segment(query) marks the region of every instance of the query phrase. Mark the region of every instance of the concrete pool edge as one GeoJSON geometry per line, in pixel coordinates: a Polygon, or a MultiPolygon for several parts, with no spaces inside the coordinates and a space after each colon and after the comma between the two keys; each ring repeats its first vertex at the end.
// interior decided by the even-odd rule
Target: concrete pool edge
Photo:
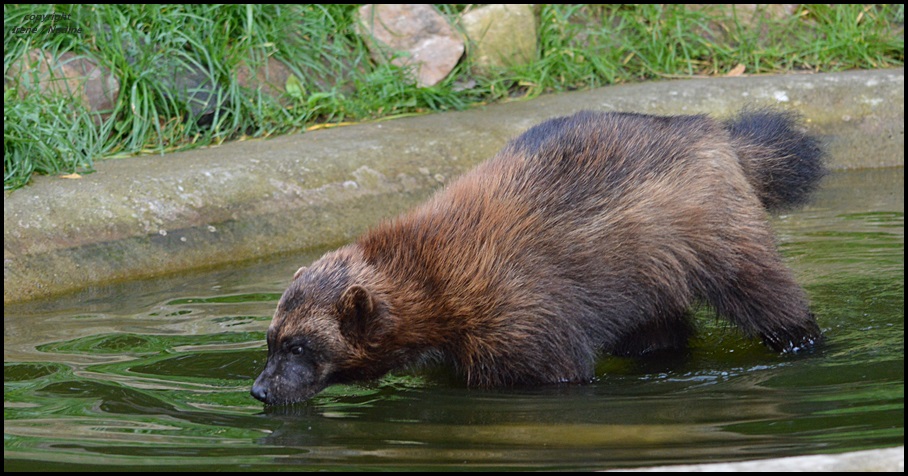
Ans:
{"type": "Polygon", "coordinates": [[[707,113],[726,117],[748,104],[776,104],[803,114],[809,129],[825,138],[833,155],[832,168],[904,166],[904,70],[896,69],[838,73],[679,80],[614,86],[480,108],[329,129],[267,140],[238,142],[189,152],[98,162],[95,172],[76,180],[39,176],[28,187],[4,194],[4,303],[26,301],[119,281],[153,277],[341,243],[350,240],[379,219],[398,214],[462,172],[491,156],[509,139],[541,120],[583,109],[633,111],[660,114],[707,113]]]}
{"type": "Polygon", "coordinates": [[[687,465],[661,466],[632,469],[622,469],[614,471],[657,472],[904,472],[904,446],[878,449],[836,454],[823,454],[799,456],[737,462],[687,465]]]}

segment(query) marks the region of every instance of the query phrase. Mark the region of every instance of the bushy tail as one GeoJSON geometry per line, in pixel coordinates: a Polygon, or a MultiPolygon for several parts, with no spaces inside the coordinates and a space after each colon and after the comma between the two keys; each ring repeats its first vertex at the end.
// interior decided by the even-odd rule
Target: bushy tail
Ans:
{"type": "Polygon", "coordinates": [[[793,113],[770,109],[743,110],[739,115],[723,123],[731,136],[734,149],[748,178],[765,207],[770,210],[784,209],[804,204],[825,174],[824,158],[825,154],[818,141],[800,130],[798,116],[793,113]]]}

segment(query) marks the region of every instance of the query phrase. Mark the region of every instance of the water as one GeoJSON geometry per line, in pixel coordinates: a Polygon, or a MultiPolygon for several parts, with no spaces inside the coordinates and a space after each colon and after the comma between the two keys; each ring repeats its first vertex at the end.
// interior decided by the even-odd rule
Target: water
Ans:
{"type": "Polygon", "coordinates": [[[758,343],[746,340],[703,310],[700,333],[685,356],[645,360],[606,358],[599,363],[597,381],[588,385],[485,391],[467,389],[436,369],[405,371],[370,384],[331,387],[308,403],[266,410],[247,393],[265,360],[264,333],[278,298],[297,267],[315,259],[322,252],[287,257],[238,268],[93,289],[67,297],[4,308],[4,470],[84,470],[405,469],[597,469],[679,463],[709,462],[878,448],[904,444],[904,281],[903,168],[835,173],[829,178],[812,206],[774,220],[782,250],[811,297],[827,342],[811,355],[775,355],[758,343]]]}

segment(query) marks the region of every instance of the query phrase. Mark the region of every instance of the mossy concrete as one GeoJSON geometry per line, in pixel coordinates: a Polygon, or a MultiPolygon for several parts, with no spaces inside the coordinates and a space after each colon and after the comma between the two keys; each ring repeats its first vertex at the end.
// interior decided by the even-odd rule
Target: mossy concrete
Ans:
{"type": "Polygon", "coordinates": [[[585,109],[670,114],[707,113],[726,117],[748,104],[775,104],[801,112],[809,129],[825,138],[831,151],[833,168],[904,166],[904,71],[899,69],[823,74],[681,80],[614,86],[456,112],[434,114],[323,130],[267,140],[246,141],[182,153],[97,162],[96,172],[75,180],[39,176],[25,188],[4,194],[4,303],[22,301],[117,281],[162,275],[349,241],[380,219],[396,215],[459,174],[492,156],[508,140],[539,121],[585,109]]]}

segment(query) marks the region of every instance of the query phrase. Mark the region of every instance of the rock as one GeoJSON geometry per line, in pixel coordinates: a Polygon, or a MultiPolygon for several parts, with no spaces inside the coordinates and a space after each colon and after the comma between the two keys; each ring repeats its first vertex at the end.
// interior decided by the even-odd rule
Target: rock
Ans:
{"type": "Polygon", "coordinates": [[[198,64],[176,58],[170,59],[164,58],[162,54],[155,51],[155,55],[160,57],[159,66],[152,73],[152,78],[161,86],[160,90],[166,98],[184,103],[188,106],[191,114],[187,119],[193,121],[199,125],[206,126],[212,123],[216,111],[223,106],[227,96],[226,92],[214,80],[211,73],[203,66],[198,64]]]}
{"type": "Polygon", "coordinates": [[[488,72],[490,69],[530,63],[536,58],[537,50],[536,28],[532,5],[526,4],[490,4],[465,13],[461,18],[461,25],[471,44],[470,56],[475,67],[480,71],[488,72]]]}
{"type": "Polygon", "coordinates": [[[427,87],[437,84],[447,76],[456,65],[464,50],[464,42],[460,35],[441,14],[428,4],[367,4],[360,8],[358,24],[360,31],[368,46],[373,59],[378,62],[390,60],[392,64],[403,67],[412,67],[418,87],[427,87]]]}
{"type": "Polygon", "coordinates": [[[798,10],[799,4],[722,4],[721,8],[730,18],[734,13],[740,20],[751,26],[757,23],[762,19],[781,20],[795,14],[798,10]]]}
{"type": "Polygon", "coordinates": [[[697,11],[701,10],[711,12],[718,12],[730,22],[735,21],[741,26],[747,28],[751,28],[758,27],[767,20],[778,21],[796,14],[798,10],[799,4],[687,4],[683,7],[692,11],[697,11]]]}
{"type": "Polygon", "coordinates": [[[289,96],[285,95],[287,80],[293,74],[288,67],[270,56],[266,61],[250,66],[250,62],[243,60],[235,67],[236,81],[240,86],[255,91],[260,90],[263,94],[271,97],[278,101],[281,105],[285,106],[291,103],[289,96]]]}
{"type": "Polygon", "coordinates": [[[16,87],[19,95],[22,99],[32,92],[69,96],[86,107],[89,111],[100,113],[94,117],[96,121],[106,119],[112,111],[119,93],[120,83],[116,76],[106,68],[97,64],[94,60],[67,51],[56,58],[50,53],[39,49],[32,49],[12,64],[7,73],[16,87]]]}

